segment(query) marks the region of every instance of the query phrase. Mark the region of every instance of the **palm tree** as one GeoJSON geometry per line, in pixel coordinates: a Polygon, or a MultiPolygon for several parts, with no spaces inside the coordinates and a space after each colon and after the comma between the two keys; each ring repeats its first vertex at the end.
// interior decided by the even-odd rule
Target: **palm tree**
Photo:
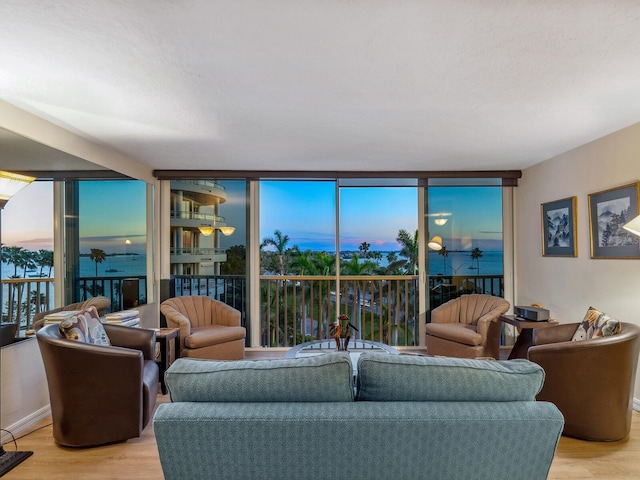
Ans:
{"type": "Polygon", "coordinates": [[[23,249],[19,257],[19,265],[23,270],[23,278],[26,278],[26,274],[28,270],[35,269],[36,265],[36,257],[37,253],[32,251],[26,250],[23,249]]]}
{"type": "Polygon", "coordinates": [[[408,259],[408,272],[413,275],[417,274],[418,258],[418,231],[417,229],[412,237],[406,230],[402,229],[398,232],[396,240],[402,247],[399,253],[399,255],[408,259]]]}
{"type": "Polygon", "coordinates": [[[367,255],[370,248],[370,244],[369,243],[365,241],[360,244],[359,249],[362,255],[362,258],[367,258],[368,255],[367,255]]]}
{"type": "MultiPolygon", "coordinates": [[[[359,276],[371,274],[376,267],[376,263],[366,260],[360,263],[358,254],[355,252],[349,261],[341,264],[341,274],[346,275],[359,276]]],[[[358,332],[359,337],[362,331],[361,317],[362,305],[362,292],[364,288],[360,280],[353,280],[353,309],[354,315],[351,316],[356,318],[356,325],[358,332]]],[[[347,284],[351,281],[347,280],[343,283],[347,284]]]]}
{"type": "Polygon", "coordinates": [[[483,252],[477,247],[472,250],[471,255],[472,260],[476,260],[477,272],[478,275],[479,273],[479,258],[483,256],[483,252]]]}
{"type": "Polygon", "coordinates": [[[54,265],[54,260],[53,251],[41,249],[37,252],[35,260],[37,264],[40,268],[40,272],[39,273],[41,278],[43,275],[43,269],[48,266],[48,272],[47,276],[50,277],[51,275],[51,270],[54,265]]]}
{"type": "Polygon", "coordinates": [[[9,247],[3,246],[2,258],[5,263],[9,264],[14,266],[14,271],[13,278],[19,278],[17,272],[17,268],[21,265],[21,260],[24,254],[24,248],[15,246],[9,247]]]}
{"type": "Polygon", "coordinates": [[[106,252],[105,252],[101,249],[99,249],[91,248],[90,257],[91,260],[95,262],[95,276],[98,277],[98,264],[103,262],[105,260],[106,256],[106,252]]]}
{"type": "Polygon", "coordinates": [[[286,270],[285,267],[284,257],[287,250],[287,245],[290,239],[288,235],[283,235],[280,230],[275,230],[274,237],[268,237],[264,239],[261,244],[261,249],[267,246],[271,246],[275,247],[278,256],[279,264],[279,269],[280,275],[285,275],[286,270]]]}

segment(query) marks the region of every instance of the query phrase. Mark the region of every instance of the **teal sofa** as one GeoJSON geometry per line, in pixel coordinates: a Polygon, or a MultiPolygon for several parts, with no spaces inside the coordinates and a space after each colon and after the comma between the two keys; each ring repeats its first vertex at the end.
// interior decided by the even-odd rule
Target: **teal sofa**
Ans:
{"type": "Polygon", "coordinates": [[[159,405],[152,421],[165,479],[284,480],[399,480],[434,479],[533,480],[546,479],[563,426],[563,416],[552,403],[534,401],[544,382],[544,370],[528,360],[499,361],[368,353],[358,357],[356,386],[350,356],[342,351],[321,356],[294,359],[227,362],[179,358],[165,373],[172,402],[159,405]]]}

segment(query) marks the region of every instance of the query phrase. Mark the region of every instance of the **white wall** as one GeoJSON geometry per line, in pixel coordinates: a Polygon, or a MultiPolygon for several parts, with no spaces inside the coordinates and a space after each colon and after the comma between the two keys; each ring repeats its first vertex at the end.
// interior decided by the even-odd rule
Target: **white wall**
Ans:
{"type": "MultiPolygon", "coordinates": [[[[588,195],[640,180],[640,127],[639,123],[536,165],[523,171],[523,176],[516,190],[516,257],[516,304],[540,303],[551,311],[551,316],[561,322],[575,322],[581,320],[589,306],[593,306],[622,321],[640,324],[640,260],[606,259],[590,259],[590,248],[588,208],[588,195]],[[577,196],[577,232],[578,258],[542,257],[540,204],[572,196],[577,196]]],[[[640,380],[636,380],[635,406],[640,407],[640,380]]]]}
{"type": "MultiPolygon", "coordinates": [[[[0,423],[3,429],[9,430],[13,435],[17,437],[30,427],[50,414],[49,396],[42,358],[35,337],[6,346],[1,349],[1,397],[0,401],[1,409],[1,416],[0,423]]],[[[2,431],[1,442],[5,443],[11,440],[10,434],[2,431]]]]}

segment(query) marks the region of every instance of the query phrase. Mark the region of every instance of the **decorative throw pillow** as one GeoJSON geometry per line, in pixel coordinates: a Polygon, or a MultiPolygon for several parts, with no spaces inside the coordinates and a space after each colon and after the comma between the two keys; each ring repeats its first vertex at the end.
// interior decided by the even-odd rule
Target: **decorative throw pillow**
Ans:
{"type": "Polygon", "coordinates": [[[96,345],[109,346],[110,342],[98,315],[96,307],[92,306],[62,321],[59,326],[60,331],[63,336],[69,340],[81,342],[96,345]]]}
{"type": "Polygon", "coordinates": [[[621,326],[619,321],[610,317],[603,312],[598,310],[593,307],[589,307],[588,311],[576,330],[572,338],[572,341],[584,340],[601,337],[614,335],[620,332],[621,326]]]}

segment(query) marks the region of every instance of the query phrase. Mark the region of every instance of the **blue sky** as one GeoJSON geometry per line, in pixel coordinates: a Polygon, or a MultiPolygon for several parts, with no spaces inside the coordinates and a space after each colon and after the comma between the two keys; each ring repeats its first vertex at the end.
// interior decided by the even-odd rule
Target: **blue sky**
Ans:
{"type": "Polygon", "coordinates": [[[11,198],[2,211],[1,238],[3,244],[11,246],[20,246],[28,250],[35,250],[44,249],[53,250],[53,182],[34,182],[11,198]]]}
{"type": "MultiPolygon", "coordinates": [[[[260,240],[272,235],[277,228],[291,238],[290,246],[297,245],[302,249],[334,251],[335,247],[335,185],[334,181],[263,181],[260,186],[261,207],[260,240]]],[[[89,248],[101,248],[109,253],[144,252],[146,190],[144,182],[116,181],[82,182],[82,199],[91,197],[91,201],[81,201],[81,252],[88,252],[89,248]]],[[[413,187],[342,187],[340,191],[341,219],[341,250],[356,250],[364,240],[371,245],[371,250],[398,250],[397,233],[401,228],[413,233],[417,228],[417,189],[413,187]]],[[[429,213],[441,212],[452,213],[446,225],[440,227],[429,222],[430,236],[441,235],[449,250],[479,247],[483,250],[500,249],[502,240],[502,195],[500,187],[429,187],[429,213]]],[[[18,245],[30,250],[53,249],[53,186],[51,182],[34,182],[9,201],[2,212],[2,242],[7,245],[18,245]]],[[[222,237],[222,248],[246,243],[246,190],[244,181],[224,181],[228,196],[227,202],[221,205],[220,213],[227,218],[227,223],[237,228],[231,237],[222,237]]]]}
{"type": "MultiPolygon", "coordinates": [[[[260,220],[260,239],[272,236],[276,228],[290,237],[290,246],[297,245],[302,249],[335,251],[335,183],[330,181],[262,181],[260,188],[261,215],[260,220]]],[[[387,251],[400,249],[396,239],[399,230],[404,229],[411,233],[416,231],[418,223],[418,208],[417,187],[342,187],[340,191],[341,241],[340,250],[357,250],[361,242],[368,242],[373,250],[387,251]]],[[[430,235],[441,235],[448,249],[470,249],[478,247],[484,250],[501,249],[502,241],[502,196],[501,187],[429,187],[429,213],[450,213],[447,224],[441,227],[429,222],[430,235]]]]}
{"type": "MultiPolygon", "coordinates": [[[[144,253],[146,249],[146,183],[138,181],[81,181],[80,198],[80,253],[88,253],[91,248],[100,248],[109,253],[144,253]]],[[[28,250],[53,249],[53,182],[34,182],[14,196],[7,204],[2,212],[2,243],[11,246],[20,246],[28,250]]]]}

